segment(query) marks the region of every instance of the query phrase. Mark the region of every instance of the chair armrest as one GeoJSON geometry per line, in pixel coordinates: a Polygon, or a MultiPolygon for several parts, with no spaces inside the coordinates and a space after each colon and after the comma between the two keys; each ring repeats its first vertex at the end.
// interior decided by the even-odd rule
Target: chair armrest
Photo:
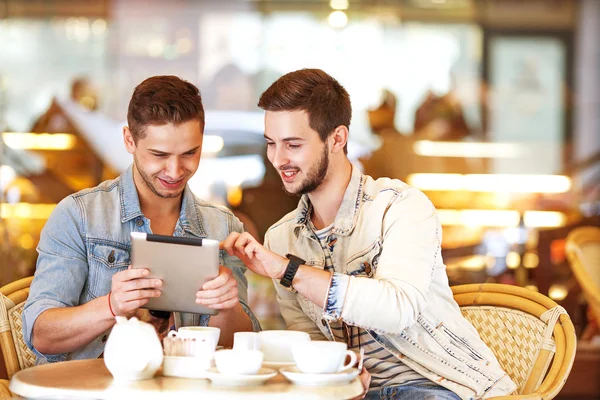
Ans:
{"type": "Polygon", "coordinates": [[[493,397],[488,400],[543,400],[542,396],[538,393],[530,393],[532,394],[516,395],[509,395],[507,396],[493,397]]]}
{"type": "Polygon", "coordinates": [[[0,400],[10,400],[14,397],[13,396],[9,390],[9,381],[5,379],[0,379],[0,400]]]}

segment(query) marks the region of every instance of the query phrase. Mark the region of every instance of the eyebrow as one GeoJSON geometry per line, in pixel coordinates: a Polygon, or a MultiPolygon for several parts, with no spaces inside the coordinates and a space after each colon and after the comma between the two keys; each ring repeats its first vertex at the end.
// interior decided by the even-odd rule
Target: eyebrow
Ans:
{"type": "MultiPolygon", "coordinates": [[[[299,137],[288,137],[281,140],[284,142],[297,141],[305,141],[306,139],[299,137]]],[[[264,136],[266,140],[267,140],[274,141],[270,138],[265,134],[264,136]]]]}
{"type": "MultiPolygon", "coordinates": [[[[165,155],[169,155],[172,153],[170,153],[155,149],[148,149],[148,151],[157,154],[165,155]]],[[[197,146],[193,148],[181,154],[186,154],[195,152],[202,146],[197,146]]]]}

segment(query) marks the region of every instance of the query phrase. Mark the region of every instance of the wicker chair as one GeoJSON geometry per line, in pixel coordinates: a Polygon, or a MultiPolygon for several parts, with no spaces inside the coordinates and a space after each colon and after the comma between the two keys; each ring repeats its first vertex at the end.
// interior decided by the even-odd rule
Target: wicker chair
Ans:
{"type": "Polygon", "coordinates": [[[494,399],[552,399],[558,394],[568,377],[574,360],[576,348],[576,338],[573,324],[563,308],[547,297],[531,290],[515,286],[496,284],[469,284],[452,287],[455,299],[460,307],[463,314],[477,329],[483,341],[491,348],[501,365],[517,385],[519,389],[512,395],[494,399]]]}
{"type": "Polygon", "coordinates": [[[582,227],[574,229],[568,236],[566,243],[566,253],[572,270],[584,294],[596,323],[600,325],[600,228],[594,227],[582,227]]]}
{"type": "MultiPolygon", "coordinates": [[[[29,287],[33,277],[27,277],[11,283],[1,288],[0,289],[0,349],[3,355],[9,380],[19,370],[33,366],[35,362],[35,357],[29,348],[25,345],[22,333],[22,324],[21,315],[24,305],[29,293],[29,287]]],[[[8,392],[8,380],[0,380],[0,399],[8,392]]]]}

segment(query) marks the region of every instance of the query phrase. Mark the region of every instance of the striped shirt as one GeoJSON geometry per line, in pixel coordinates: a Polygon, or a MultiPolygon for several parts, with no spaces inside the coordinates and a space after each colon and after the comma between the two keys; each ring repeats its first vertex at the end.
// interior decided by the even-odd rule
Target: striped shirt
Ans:
{"type": "MultiPolygon", "coordinates": [[[[364,365],[371,375],[371,388],[396,385],[421,384],[430,381],[407,366],[375,340],[365,329],[348,325],[341,321],[330,322],[331,330],[336,341],[347,342],[348,348],[358,353],[362,347],[365,352],[364,365]]],[[[332,255],[337,239],[332,232],[333,224],[320,230],[316,230],[313,224],[309,221],[309,225],[321,244],[325,257],[324,270],[335,271],[336,269],[332,261],[332,255]]]]}

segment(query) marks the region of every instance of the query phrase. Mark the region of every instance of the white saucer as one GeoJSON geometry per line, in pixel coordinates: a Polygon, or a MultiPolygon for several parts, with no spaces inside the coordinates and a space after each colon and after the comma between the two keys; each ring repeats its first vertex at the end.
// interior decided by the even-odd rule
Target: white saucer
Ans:
{"type": "Polygon", "coordinates": [[[220,374],[216,368],[211,368],[206,371],[206,377],[215,385],[240,387],[241,386],[257,386],[262,384],[266,381],[276,376],[278,372],[275,370],[267,368],[261,368],[256,375],[246,375],[220,374]]]}
{"type": "Polygon", "coordinates": [[[266,368],[271,368],[277,370],[281,368],[295,367],[297,363],[293,362],[279,362],[267,361],[263,361],[262,366],[266,368]]]}
{"type": "Polygon", "coordinates": [[[343,371],[335,373],[325,373],[321,374],[309,373],[303,373],[299,371],[297,367],[289,367],[280,369],[280,372],[289,380],[296,385],[309,386],[323,386],[344,384],[349,383],[359,375],[358,369],[354,368],[347,369],[343,371]]]}

